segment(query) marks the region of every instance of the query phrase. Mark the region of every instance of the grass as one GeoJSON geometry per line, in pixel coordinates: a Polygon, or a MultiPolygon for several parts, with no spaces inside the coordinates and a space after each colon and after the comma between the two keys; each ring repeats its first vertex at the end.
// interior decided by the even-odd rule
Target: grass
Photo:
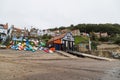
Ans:
{"type": "Polygon", "coordinates": [[[75,36],[75,45],[76,45],[82,42],[88,42],[88,37],[79,36],[75,36]]]}

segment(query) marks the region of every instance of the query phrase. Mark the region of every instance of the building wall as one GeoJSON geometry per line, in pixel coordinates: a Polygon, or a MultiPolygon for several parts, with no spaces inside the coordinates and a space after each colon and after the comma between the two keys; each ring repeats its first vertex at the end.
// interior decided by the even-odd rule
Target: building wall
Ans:
{"type": "Polygon", "coordinates": [[[4,33],[7,34],[7,29],[0,29],[0,33],[4,33]]]}
{"type": "Polygon", "coordinates": [[[1,29],[0,27],[0,33],[4,33],[7,34],[8,27],[8,23],[4,24],[0,24],[1,29]]]}
{"type": "Polygon", "coordinates": [[[62,40],[60,39],[58,39],[53,42],[56,44],[62,44],[62,40]]]}
{"type": "Polygon", "coordinates": [[[38,29],[34,28],[33,27],[30,31],[30,36],[33,37],[37,37],[38,35],[38,29]]]}
{"type": "Polygon", "coordinates": [[[90,49],[88,49],[89,44],[87,43],[80,43],[77,47],[79,52],[86,52],[90,49]]]}
{"type": "Polygon", "coordinates": [[[8,23],[4,24],[0,24],[0,33],[1,33],[0,37],[3,41],[7,39],[6,38],[8,27],[8,23]]]}
{"type": "Polygon", "coordinates": [[[73,30],[72,33],[73,36],[80,36],[80,30],[78,28],[77,30],[73,30]]]}
{"type": "Polygon", "coordinates": [[[56,50],[66,50],[64,51],[69,50],[73,50],[74,44],[74,39],[71,33],[69,32],[65,34],[64,34],[54,37],[54,40],[52,37],[51,41],[50,39],[48,44],[53,45],[54,45],[54,46],[56,50]]]}

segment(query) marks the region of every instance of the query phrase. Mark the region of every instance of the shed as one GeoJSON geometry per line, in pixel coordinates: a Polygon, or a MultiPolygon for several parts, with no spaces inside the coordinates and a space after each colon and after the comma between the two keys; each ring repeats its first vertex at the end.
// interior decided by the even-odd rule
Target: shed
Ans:
{"type": "Polygon", "coordinates": [[[48,42],[49,47],[54,47],[56,51],[57,50],[64,50],[62,51],[73,50],[74,48],[74,38],[71,32],[67,32],[67,33],[62,34],[58,36],[51,38],[48,42]]]}

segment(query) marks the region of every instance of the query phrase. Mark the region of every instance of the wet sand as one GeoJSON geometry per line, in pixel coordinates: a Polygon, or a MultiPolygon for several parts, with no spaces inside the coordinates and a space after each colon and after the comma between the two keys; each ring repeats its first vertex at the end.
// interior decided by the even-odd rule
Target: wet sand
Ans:
{"type": "Polygon", "coordinates": [[[33,52],[25,51],[20,51],[0,49],[0,80],[120,80],[120,62],[119,60],[109,61],[104,61],[92,59],[87,58],[83,58],[73,59],[66,57],[60,55],[56,53],[46,53],[42,51],[33,52]]]}

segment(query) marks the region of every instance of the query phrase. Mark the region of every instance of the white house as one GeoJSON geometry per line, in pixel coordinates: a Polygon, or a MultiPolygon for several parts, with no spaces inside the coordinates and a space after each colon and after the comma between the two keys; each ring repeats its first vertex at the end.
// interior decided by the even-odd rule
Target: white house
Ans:
{"type": "Polygon", "coordinates": [[[54,36],[55,34],[55,33],[47,29],[45,30],[38,30],[38,32],[37,32],[39,36],[42,36],[46,34],[49,35],[54,36]]]}
{"type": "Polygon", "coordinates": [[[8,27],[8,23],[4,24],[0,24],[0,38],[3,40],[7,39],[6,38],[8,27]]]}
{"type": "Polygon", "coordinates": [[[8,26],[8,24],[4,25],[5,24],[0,24],[0,33],[4,33],[7,34],[8,26]]]}

